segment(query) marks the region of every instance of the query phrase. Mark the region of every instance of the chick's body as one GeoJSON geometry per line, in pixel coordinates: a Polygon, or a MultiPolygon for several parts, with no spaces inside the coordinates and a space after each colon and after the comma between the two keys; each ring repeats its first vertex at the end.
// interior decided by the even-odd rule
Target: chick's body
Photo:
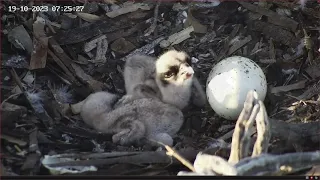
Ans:
{"type": "Polygon", "coordinates": [[[123,145],[129,145],[140,141],[144,137],[148,139],[153,139],[165,143],[172,143],[172,138],[170,137],[177,133],[182,125],[184,120],[182,112],[177,108],[171,105],[166,104],[154,98],[144,98],[136,99],[131,95],[126,95],[121,99],[126,99],[126,101],[121,100],[113,106],[115,95],[107,92],[100,92],[90,95],[84,102],[81,113],[80,113],[84,121],[98,131],[104,133],[109,133],[114,134],[112,138],[113,142],[123,145]]]}

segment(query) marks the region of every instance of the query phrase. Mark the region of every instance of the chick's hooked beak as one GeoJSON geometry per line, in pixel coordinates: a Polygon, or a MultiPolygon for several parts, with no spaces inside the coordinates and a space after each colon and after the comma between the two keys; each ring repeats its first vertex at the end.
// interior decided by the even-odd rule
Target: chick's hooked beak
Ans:
{"type": "Polygon", "coordinates": [[[192,77],[194,73],[194,71],[192,67],[191,66],[181,65],[180,69],[182,77],[183,76],[185,76],[185,80],[186,80],[192,77]]]}

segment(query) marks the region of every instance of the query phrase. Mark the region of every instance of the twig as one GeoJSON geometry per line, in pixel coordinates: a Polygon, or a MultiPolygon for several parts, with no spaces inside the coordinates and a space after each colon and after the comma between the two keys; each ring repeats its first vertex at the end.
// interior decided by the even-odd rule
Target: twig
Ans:
{"type": "Polygon", "coordinates": [[[54,61],[55,62],[58,64],[65,73],[67,75],[68,79],[69,80],[74,83],[78,83],[78,81],[77,81],[75,76],[72,73],[67,67],[55,54],[55,53],[48,49],[48,53],[52,58],[54,61]]]}
{"type": "Polygon", "coordinates": [[[106,153],[90,153],[72,154],[64,154],[54,155],[58,158],[65,158],[82,159],[91,159],[108,158],[114,158],[124,156],[128,156],[137,155],[140,153],[138,152],[110,152],[106,153]]]}
{"type": "Polygon", "coordinates": [[[234,129],[232,129],[232,130],[228,132],[222,136],[217,139],[221,139],[225,141],[226,140],[232,137],[234,132],[234,129]]]}
{"type": "Polygon", "coordinates": [[[166,148],[167,152],[166,154],[170,156],[172,156],[176,158],[178,160],[184,165],[188,168],[193,172],[196,172],[195,168],[193,167],[191,163],[176,152],[170,147],[166,145],[163,146],[166,148]]]}
{"type": "MultiPolygon", "coordinates": [[[[166,154],[164,151],[157,151],[155,152],[135,152],[138,154],[132,154],[128,153],[118,154],[118,157],[105,158],[84,160],[78,160],[65,162],[61,162],[52,164],[50,164],[50,167],[74,166],[94,166],[107,165],[121,163],[142,164],[154,164],[152,163],[166,164],[171,162],[171,160],[166,154]]],[[[194,159],[196,155],[196,151],[192,149],[187,149],[189,150],[185,150],[179,151],[179,153],[184,155],[188,159],[194,159]]],[[[178,161],[172,161],[175,165],[178,161]]]]}
{"type": "Polygon", "coordinates": [[[151,141],[159,144],[165,147],[167,151],[167,153],[166,154],[170,156],[172,156],[176,158],[178,160],[184,165],[190,169],[191,171],[196,172],[195,169],[189,161],[184,158],[176,152],[169,146],[161,142],[153,140],[154,139],[148,139],[151,141]]]}
{"type": "Polygon", "coordinates": [[[191,163],[176,152],[169,146],[161,142],[153,140],[154,139],[148,139],[151,141],[159,144],[165,147],[167,151],[166,154],[170,156],[172,156],[176,158],[178,160],[184,165],[190,169],[191,171],[196,172],[194,168],[191,163]]]}
{"type": "Polygon", "coordinates": [[[153,22],[149,28],[145,31],[145,35],[143,36],[147,36],[151,35],[151,32],[152,34],[155,30],[157,26],[158,17],[159,11],[159,7],[161,3],[161,2],[162,1],[158,0],[154,10],[154,17],[153,22]]]}
{"type": "Polygon", "coordinates": [[[50,38],[49,40],[49,44],[53,53],[55,53],[56,57],[58,57],[59,60],[60,58],[61,63],[63,63],[68,70],[72,73],[74,73],[71,75],[75,74],[75,70],[73,69],[71,64],[72,64],[73,61],[66,53],[56,41],[54,38],[50,38]]]}

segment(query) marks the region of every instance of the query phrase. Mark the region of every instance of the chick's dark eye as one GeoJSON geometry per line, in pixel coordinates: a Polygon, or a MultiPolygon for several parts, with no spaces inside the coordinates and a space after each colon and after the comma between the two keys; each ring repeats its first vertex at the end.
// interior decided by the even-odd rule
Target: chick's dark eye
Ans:
{"type": "Polygon", "coordinates": [[[165,73],[164,72],[164,77],[167,78],[171,78],[173,76],[177,75],[179,71],[179,66],[177,65],[172,65],[172,67],[171,65],[165,73]]]}
{"type": "Polygon", "coordinates": [[[164,74],[165,79],[166,78],[169,78],[173,76],[174,74],[174,72],[170,71],[168,71],[168,72],[164,74]]]}

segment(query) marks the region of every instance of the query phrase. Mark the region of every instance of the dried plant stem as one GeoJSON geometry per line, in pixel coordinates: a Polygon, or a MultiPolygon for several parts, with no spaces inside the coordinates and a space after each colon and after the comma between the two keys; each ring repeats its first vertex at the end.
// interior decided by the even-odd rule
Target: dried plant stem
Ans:
{"type": "Polygon", "coordinates": [[[180,155],[176,152],[169,146],[164,144],[164,143],[157,141],[156,141],[152,139],[147,139],[149,140],[156,143],[161,145],[165,147],[167,151],[167,153],[165,153],[169,156],[173,156],[174,157],[184,165],[191,170],[191,171],[196,172],[196,171],[192,164],[187,160],[180,155]]]}
{"type": "Polygon", "coordinates": [[[191,163],[187,160],[185,159],[176,152],[170,147],[166,145],[165,146],[165,147],[168,152],[166,154],[170,156],[172,156],[176,158],[178,160],[184,165],[188,168],[193,172],[196,172],[194,168],[191,163]]]}

